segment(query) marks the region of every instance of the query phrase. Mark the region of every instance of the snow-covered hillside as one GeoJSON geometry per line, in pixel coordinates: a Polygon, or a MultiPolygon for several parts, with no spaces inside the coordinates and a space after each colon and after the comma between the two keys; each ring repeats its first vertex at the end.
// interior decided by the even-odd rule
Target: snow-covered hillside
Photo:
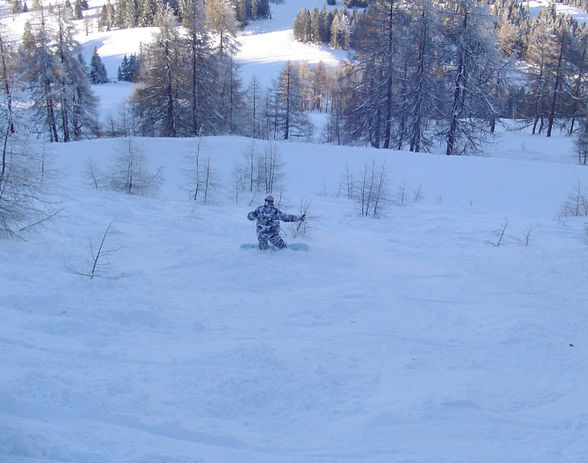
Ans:
{"type": "MultiPolygon", "coordinates": [[[[295,240],[309,243],[309,253],[241,251],[239,244],[255,241],[254,225],[244,217],[264,196],[241,195],[238,205],[230,188],[232,171],[250,142],[240,137],[206,138],[203,152],[210,153],[220,188],[213,206],[199,206],[187,198],[185,170],[195,140],[146,139],[140,141],[152,168],[164,166],[164,182],[159,193],[147,198],[93,189],[86,171],[88,158],[104,170],[111,162],[121,141],[97,140],[51,146],[54,165],[60,172],[51,197],[64,211],[43,229],[26,235],[27,241],[3,241],[0,246],[2,292],[0,416],[0,460],[8,462],[342,462],[520,462],[539,461],[580,462],[586,455],[588,421],[582,404],[588,391],[588,336],[585,329],[588,263],[584,218],[557,219],[559,209],[578,180],[588,186],[588,171],[574,164],[506,159],[460,158],[290,143],[278,145],[284,162],[283,209],[296,213],[300,200],[312,200],[309,235],[295,240]],[[391,203],[381,219],[359,217],[356,204],[338,194],[347,169],[353,174],[372,161],[386,160],[391,203]],[[96,248],[108,224],[113,221],[105,248],[116,251],[105,259],[104,278],[89,280],[71,271],[89,272],[90,244],[96,248]],[[507,223],[506,235],[500,247],[496,233],[507,223]],[[399,205],[402,186],[405,192],[404,205],[399,205]]],[[[546,152],[563,148],[565,140],[541,141],[546,152]]]]}
{"type": "MultiPolygon", "coordinates": [[[[195,139],[136,139],[153,171],[162,167],[162,187],[147,198],[93,187],[87,163],[106,173],[123,147],[123,140],[100,139],[48,146],[46,155],[55,179],[47,186],[53,209],[61,211],[53,220],[22,235],[26,240],[0,240],[0,461],[8,463],[328,463],[355,462],[467,463],[584,462],[588,453],[588,414],[583,406],[588,390],[588,355],[587,310],[588,241],[586,217],[561,217],[562,205],[578,186],[588,191],[588,169],[575,164],[572,139],[558,134],[551,139],[503,129],[482,157],[452,157],[302,143],[278,143],[284,177],[275,194],[286,212],[298,213],[299,204],[310,202],[307,234],[294,237],[291,227],[283,226],[286,241],[306,242],[310,252],[240,251],[239,244],[255,242],[255,226],[245,215],[263,201],[264,194],[235,193],[233,173],[253,141],[239,137],[204,138],[201,155],[210,159],[216,189],[210,206],[190,201],[189,156],[198,145],[195,139]],[[359,180],[362,169],[373,164],[387,169],[387,202],[380,218],[360,217],[357,203],[345,197],[347,173],[359,180]],[[91,280],[78,274],[91,271],[90,259],[110,223],[100,275],[91,280]]],[[[241,52],[245,76],[255,74],[269,82],[283,61],[303,56],[326,61],[342,57],[326,49],[292,43],[288,16],[302,7],[322,6],[319,0],[289,1],[272,7],[273,19],[253,24],[244,32],[241,52]]],[[[123,55],[132,52],[150,31],[142,30],[90,35],[84,46],[88,54],[97,46],[112,75],[123,55]]],[[[115,110],[131,89],[124,83],[97,86],[103,115],[115,110]]]]}

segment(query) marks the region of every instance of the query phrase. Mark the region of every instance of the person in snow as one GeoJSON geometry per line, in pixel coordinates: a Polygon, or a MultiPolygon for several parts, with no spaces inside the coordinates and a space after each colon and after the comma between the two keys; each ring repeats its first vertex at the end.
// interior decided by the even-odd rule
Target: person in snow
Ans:
{"type": "Polygon", "coordinates": [[[303,221],[306,215],[299,216],[286,214],[275,207],[273,196],[269,195],[265,199],[265,204],[248,213],[247,218],[252,221],[257,220],[256,228],[260,250],[267,250],[269,246],[268,242],[280,249],[288,247],[287,245],[279,235],[280,227],[280,221],[289,222],[303,221]]]}

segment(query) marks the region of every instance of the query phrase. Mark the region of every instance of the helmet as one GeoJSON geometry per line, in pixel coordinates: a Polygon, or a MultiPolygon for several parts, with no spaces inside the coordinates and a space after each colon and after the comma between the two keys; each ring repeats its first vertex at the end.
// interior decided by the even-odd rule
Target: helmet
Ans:
{"type": "Polygon", "coordinates": [[[272,195],[268,195],[265,199],[265,201],[274,202],[274,197],[272,195]]]}

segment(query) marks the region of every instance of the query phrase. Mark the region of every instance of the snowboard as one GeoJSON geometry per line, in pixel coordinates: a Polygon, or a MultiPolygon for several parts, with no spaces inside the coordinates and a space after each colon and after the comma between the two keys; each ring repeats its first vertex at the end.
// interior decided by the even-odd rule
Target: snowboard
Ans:
{"type": "MultiPolygon", "coordinates": [[[[304,243],[292,243],[288,244],[286,249],[289,249],[293,251],[304,251],[304,252],[308,251],[308,246],[304,243]]],[[[241,244],[240,248],[246,250],[250,249],[253,250],[260,250],[258,244],[248,243],[244,243],[246,244],[241,244]]],[[[280,249],[270,246],[269,250],[273,251],[277,251],[280,249]]]]}

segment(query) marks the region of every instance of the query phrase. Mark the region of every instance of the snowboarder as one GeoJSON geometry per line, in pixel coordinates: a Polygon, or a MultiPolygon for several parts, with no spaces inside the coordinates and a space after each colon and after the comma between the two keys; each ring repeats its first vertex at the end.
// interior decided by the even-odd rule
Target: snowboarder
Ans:
{"type": "Polygon", "coordinates": [[[301,216],[286,214],[281,211],[274,206],[274,200],[273,196],[269,195],[265,198],[265,204],[248,213],[247,218],[250,220],[257,220],[256,228],[260,250],[267,250],[269,247],[268,241],[273,245],[279,249],[286,248],[287,245],[279,235],[280,227],[280,221],[289,222],[303,221],[305,218],[305,213],[301,216]]]}

